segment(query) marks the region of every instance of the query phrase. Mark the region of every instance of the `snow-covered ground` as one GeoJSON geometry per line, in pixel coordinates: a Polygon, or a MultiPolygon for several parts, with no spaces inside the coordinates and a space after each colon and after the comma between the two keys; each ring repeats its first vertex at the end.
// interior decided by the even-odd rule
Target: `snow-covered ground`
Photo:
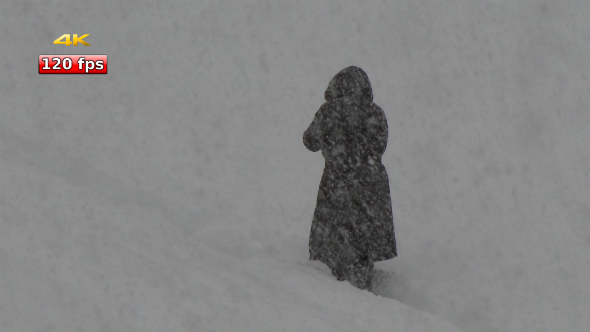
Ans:
{"type": "Polygon", "coordinates": [[[488,332],[535,331],[587,331],[590,326],[590,137],[590,4],[582,1],[362,1],[132,1],[11,1],[0,2],[0,281],[0,331],[465,331],[488,332]],[[322,154],[306,151],[300,137],[323,100],[323,92],[333,75],[348,65],[362,66],[372,81],[376,102],[386,111],[391,135],[384,161],[390,175],[399,257],[377,265],[382,277],[378,296],[335,280],[321,264],[308,261],[308,235],[323,163],[322,154]],[[102,76],[41,76],[37,70],[38,54],[108,54],[109,74],[102,76]],[[65,33],[87,34],[90,47],[53,45],[54,40],[65,33]]]}

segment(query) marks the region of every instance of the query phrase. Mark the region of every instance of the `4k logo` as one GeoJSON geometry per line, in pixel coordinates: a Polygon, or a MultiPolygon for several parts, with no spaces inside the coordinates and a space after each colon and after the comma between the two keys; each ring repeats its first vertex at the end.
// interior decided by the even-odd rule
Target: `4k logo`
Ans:
{"type": "Polygon", "coordinates": [[[71,46],[69,45],[77,46],[79,41],[83,45],[87,46],[91,46],[91,45],[83,40],[84,38],[89,36],[89,34],[85,34],[80,37],[79,38],[77,34],[73,34],[73,43],[72,43],[70,38],[70,34],[64,34],[61,36],[52,43],[55,43],[53,44],[71,46]],[[65,41],[62,40],[65,39],[65,41]]]}

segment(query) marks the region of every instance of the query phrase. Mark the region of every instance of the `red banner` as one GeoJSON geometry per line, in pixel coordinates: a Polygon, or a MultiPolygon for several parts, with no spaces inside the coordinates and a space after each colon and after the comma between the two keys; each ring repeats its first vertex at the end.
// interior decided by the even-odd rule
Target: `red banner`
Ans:
{"type": "Polygon", "coordinates": [[[39,55],[39,74],[107,74],[107,55],[39,55]]]}

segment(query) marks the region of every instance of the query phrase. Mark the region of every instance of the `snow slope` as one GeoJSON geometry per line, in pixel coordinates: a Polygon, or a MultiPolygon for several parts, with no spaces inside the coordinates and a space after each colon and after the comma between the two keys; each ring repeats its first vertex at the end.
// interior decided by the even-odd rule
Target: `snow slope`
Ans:
{"type": "Polygon", "coordinates": [[[0,331],[475,331],[585,331],[590,324],[590,163],[589,143],[590,6],[584,2],[519,1],[474,2],[436,0],[347,2],[315,1],[104,1],[5,1],[0,4],[0,237],[0,331]],[[322,265],[307,261],[307,238],[323,164],[322,155],[305,150],[300,137],[322,102],[323,92],[331,76],[348,65],[362,66],[372,80],[375,100],[387,113],[391,137],[384,161],[390,175],[399,257],[378,265],[386,277],[377,296],[336,281],[322,265]],[[35,62],[39,54],[108,54],[109,74],[104,76],[40,76],[35,62]],[[90,47],[52,45],[53,40],[65,33],[89,34],[90,47]]]}

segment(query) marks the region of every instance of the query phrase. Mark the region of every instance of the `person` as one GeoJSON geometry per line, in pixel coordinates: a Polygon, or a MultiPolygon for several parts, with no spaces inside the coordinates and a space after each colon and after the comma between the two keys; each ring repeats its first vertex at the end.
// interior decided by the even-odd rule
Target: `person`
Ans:
{"type": "Polygon", "coordinates": [[[387,145],[388,135],[388,127],[384,111],[373,102],[372,89],[367,75],[360,67],[350,66],[339,72],[330,82],[324,96],[326,101],[316,113],[312,122],[304,133],[303,142],[306,148],[314,153],[320,149],[325,160],[325,167],[319,187],[316,206],[313,217],[309,242],[310,259],[320,261],[327,265],[338,280],[347,280],[359,289],[370,289],[374,262],[390,259],[397,256],[388,176],[381,159],[387,145]]]}

